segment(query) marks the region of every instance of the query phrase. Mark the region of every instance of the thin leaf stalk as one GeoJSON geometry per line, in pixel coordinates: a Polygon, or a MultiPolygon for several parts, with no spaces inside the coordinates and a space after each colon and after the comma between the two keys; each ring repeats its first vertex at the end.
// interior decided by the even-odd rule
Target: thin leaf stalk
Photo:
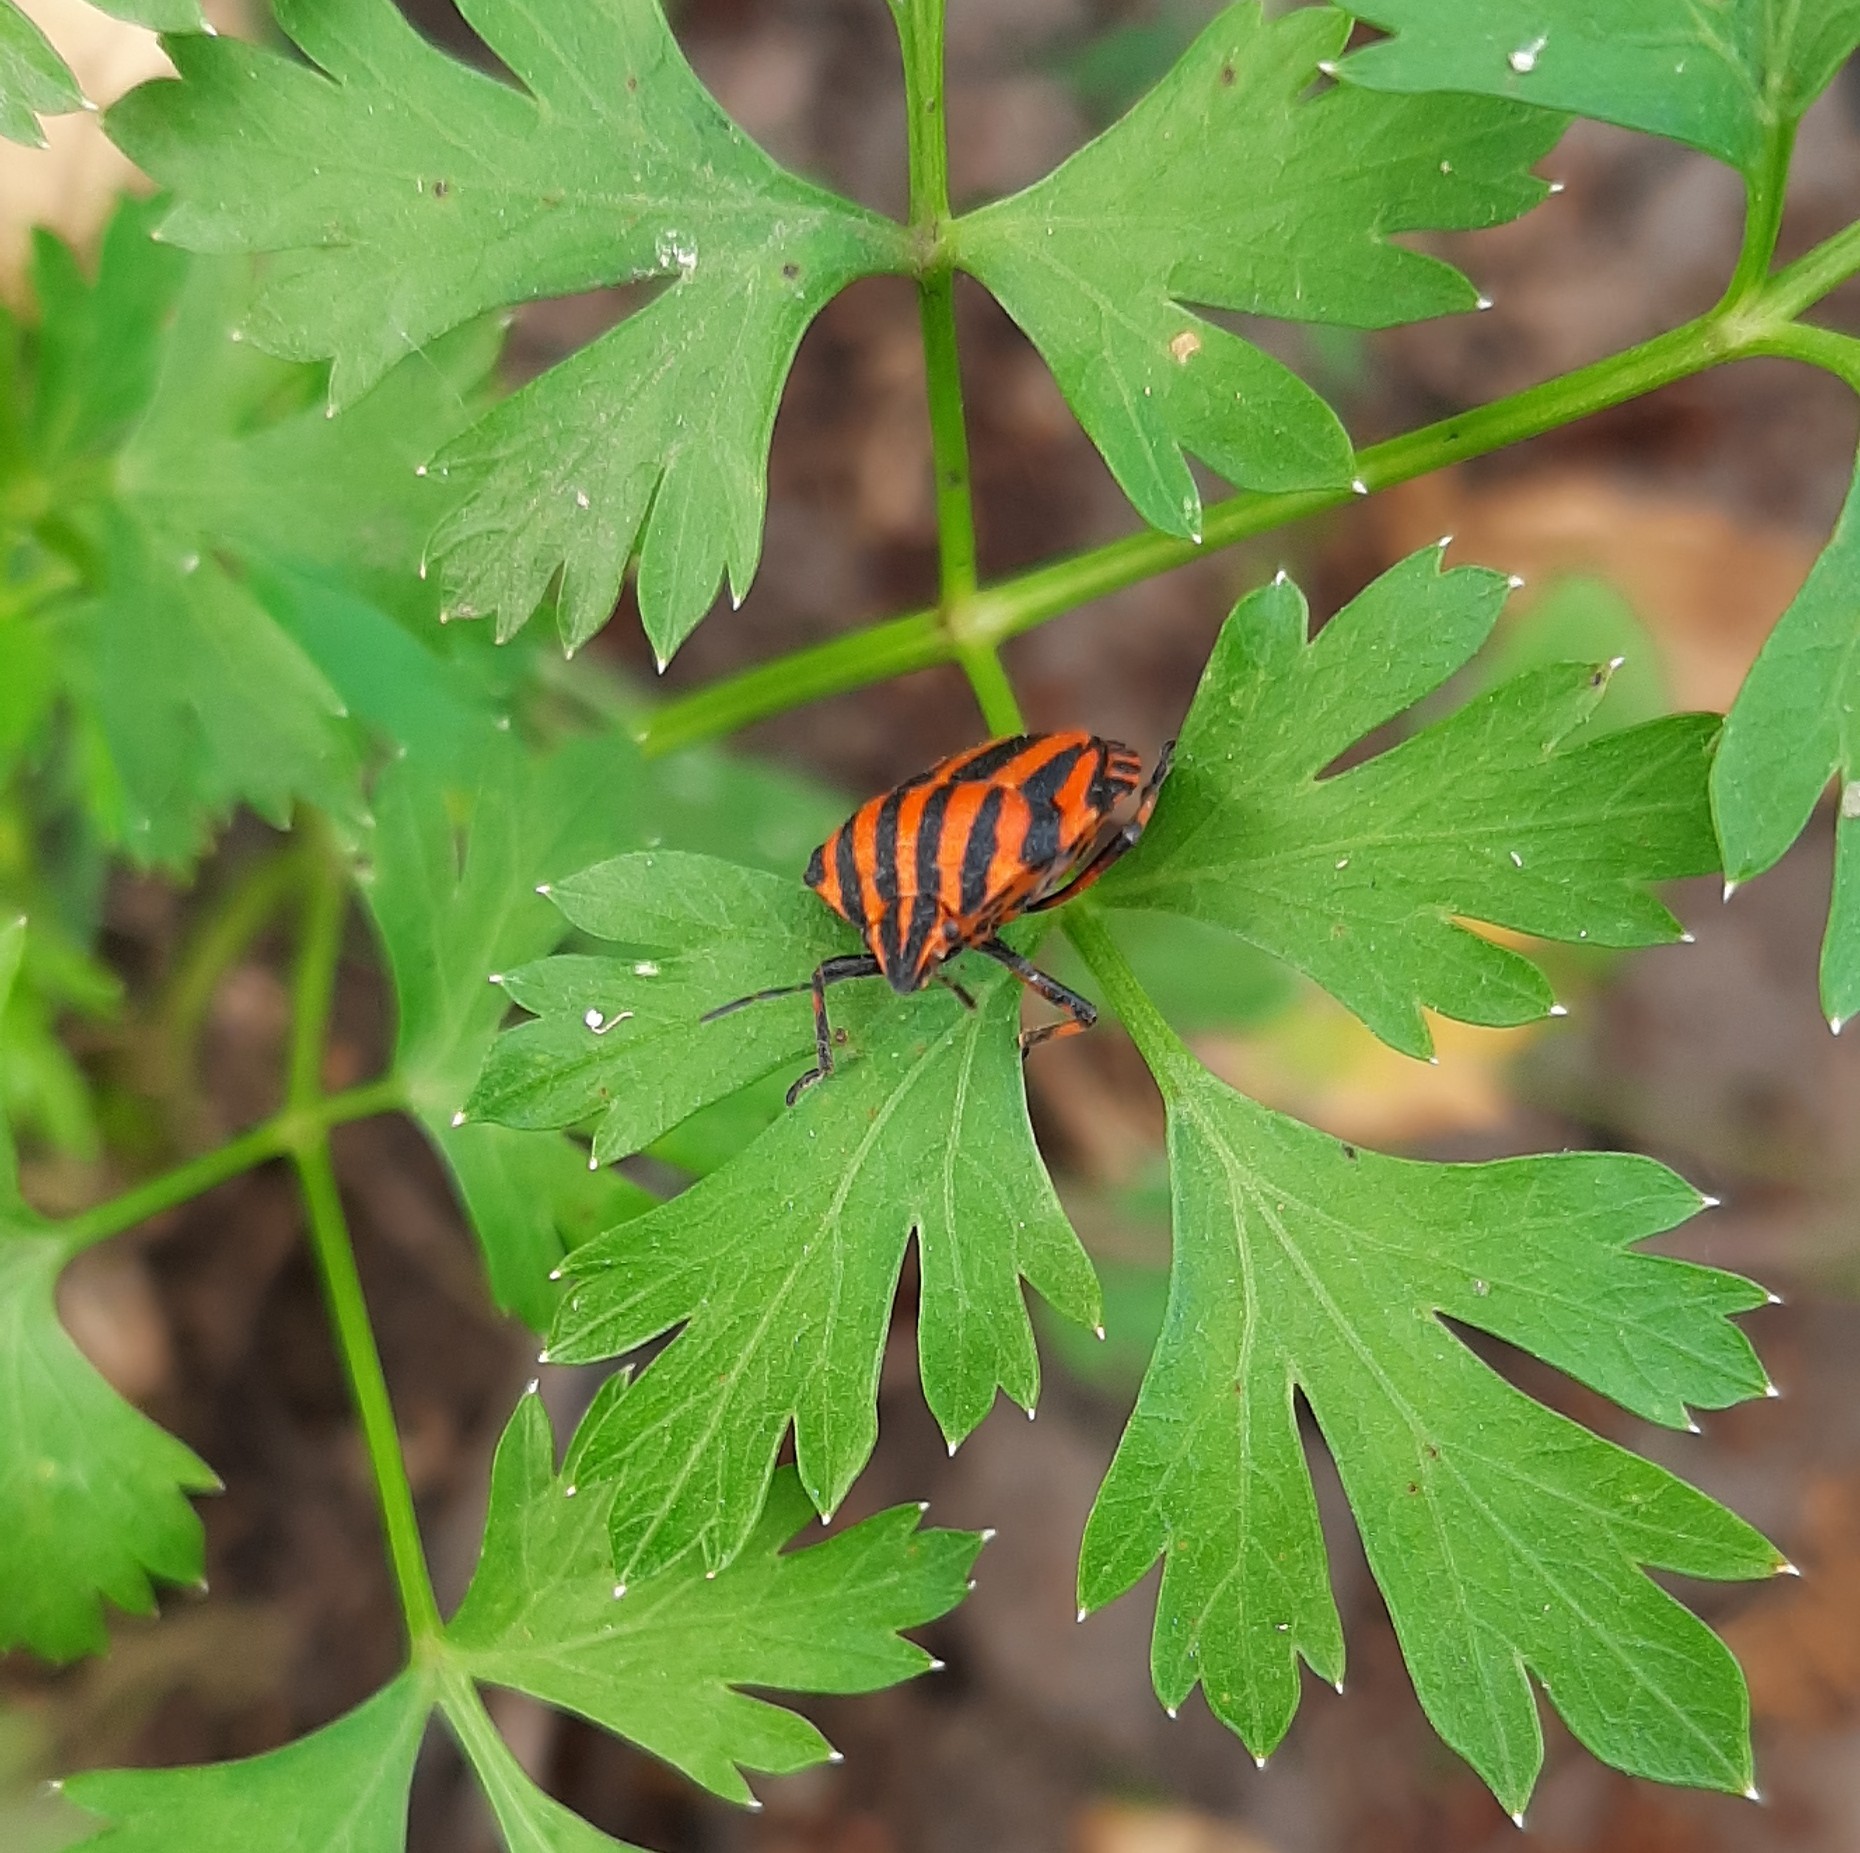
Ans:
{"type": "Polygon", "coordinates": [[[1841,379],[1851,390],[1860,396],[1860,338],[1833,330],[1795,323],[1753,344],[1752,351],[1813,365],[1841,379]]]}
{"type": "Polygon", "coordinates": [[[305,860],[298,845],[288,844],[253,860],[218,896],[195,925],[161,997],[155,1019],[160,1088],[180,1112],[191,1117],[197,1112],[195,1093],[195,1046],[218,983],[282,908],[305,876],[305,860]]]}
{"type": "Polygon", "coordinates": [[[1025,723],[1019,703],[998,653],[991,645],[967,644],[958,659],[991,734],[999,737],[1025,731],[1025,723]]]}
{"type": "Polygon", "coordinates": [[[1062,916],[1064,932],[1101,986],[1110,1005],[1166,1095],[1171,1092],[1171,1079],[1196,1066],[1196,1059],[1151,1000],[1134,971],[1108,931],[1098,910],[1088,900],[1066,908],[1062,916]]]}
{"type": "Polygon", "coordinates": [[[72,1254],[112,1238],[268,1162],[287,1156],[323,1137],[337,1125],[403,1109],[406,1095],[399,1077],[391,1075],[318,1100],[308,1107],[290,1107],[236,1137],[58,1224],[57,1232],[72,1254]]]}
{"type": "Polygon", "coordinates": [[[1769,278],[1784,211],[1787,182],[1796,134],[1796,120],[1776,110],[1766,131],[1761,158],[1745,178],[1746,198],[1744,233],[1738,259],[1723,300],[1724,307],[1733,307],[1752,297],[1769,278]]]}
{"type": "MultiPolygon", "coordinates": [[[[440,1634],[441,1621],[424,1553],[404,1458],[324,1129],[293,1148],[315,1260],[369,1455],[403,1615],[414,1648],[440,1634]]],[[[288,1106],[300,1113],[312,1113],[322,1097],[320,1079],[347,902],[346,886],[333,856],[326,855],[307,901],[293,993],[293,1021],[288,1106]]]]}

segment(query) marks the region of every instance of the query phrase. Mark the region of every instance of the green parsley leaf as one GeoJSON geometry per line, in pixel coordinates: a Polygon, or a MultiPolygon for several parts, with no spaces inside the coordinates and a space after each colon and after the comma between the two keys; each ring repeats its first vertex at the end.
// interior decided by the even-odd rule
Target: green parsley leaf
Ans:
{"type": "Polygon", "coordinates": [[[1464,665],[1493,627],[1507,588],[1503,576],[1479,568],[1440,571],[1440,550],[1427,548],[1384,574],[1310,639],[1304,597],[1283,577],[1240,602],[1224,627],[1181,735],[1176,762],[1143,845],[1098,890],[1107,905],[1180,913],[1230,929],[1314,978],[1396,1049],[1424,1058],[1433,1047],[1422,1006],[1468,1022],[1506,1026],[1540,1018],[1554,1007],[1547,980],[1527,958],[1461,925],[1468,919],[1543,937],[1625,948],[1680,938],[1681,929],[1647,884],[1716,867],[1705,785],[1716,717],[1690,715],[1566,741],[1603,696],[1608,666],[1552,665],[1515,677],[1376,756],[1326,778],[1324,768],[1464,665]]]}
{"type": "Polygon", "coordinates": [[[1340,69],[1351,82],[1394,91],[1465,91],[1525,101],[1642,130],[1688,144],[1750,174],[1758,170],[1776,127],[1798,121],[1860,41],[1860,0],[1734,0],[1734,4],[1699,4],[1699,0],[1617,0],[1599,9],[1591,0],[1355,0],[1352,11],[1395,35],[1355,52],[1340,69]]]}
{"type": "Polygon", "coordinates": [[[1833,535],[1794,600],[1767,639],[1732,707],[1712,775],[1711,791],[1728,884],[1742,882],[1774,865],[1806,826],[1832,773],[1842,779],[1832,905],[1821,957],[1820,989],[1823,1009],[1836,1031],[1860,1008],[1860,790],[1860,729],[1853,712],[1860,695],[1860,631],[1855,615],[1860,595],[1860,480],[1858,474],[1833,535]]]}
{"type": "Polygon", "coordinates": [[[199,0],[94,0],[100,10],[117,18],[163,33],[191,33],[205,29],[207,23],[199,0]]]}
{"type": "Polygon", "coordinates": [[[109,783],[99,787],[100,813],[108,834],[140,862],[178,868],[200,853],[213,826],[242,801],[282,829],[299,795],[315,802],[351,831],[359,824],[359,756],[334,691],[235,578],[210,556],[175,556],[137,523],[112,515],[103,524],[105,593],[80,609],[72,631],[87,673],[89,707],[107,743],[109,783]]]}
{"type": "Polygon", "coordinates": [[[542,1136],[459,1122],[458,1114],[508,1003],[492,975],[553,946],[564,932],[562,917],[534,892],[541,877],[560,877],[615,840],[637,840],[648,799],[643,764],[622,736],[576,742],[545,758],[525,753],[508,735],[488,730],[476,749],[475,780],[465,791],[409,753],[388,768],[377,784],[366,893],[395,983],[400,1017],[396,1069],[406,1082],[411,1108],[454,1174],[485,1256],[495,1299],[539,1329],[549,1324],[555,1297],[547,1278],[571,1242],[644,1207],[643,1193],[617,1175],[590,1173],[580,1150],[558,1132],[542,1136]],[[470,821],[459,828],[460,801],[470,821]]]}
{"type": "Polygon", "coordinates": [[[43,33],[9,0],[0,0],[0,136],[25,146],[42,147],[46,141],[38,116],[66,114],[82,106],[82,93],[70,71],[43,33]]]}
{"type": "Polygon", "coordinates": [[[130,202],[111,223],[93,284],[56,239],[39,239],[34,276],[42,307],[23,442],[10,462],[10,496],[37,545],[70,563],[80,584],[60,660],[86,737],[90,806],[107,839],[148,863],[185,865],[232,806],[245,802],[280,825],[300,797],[322,806],[352,834],[361,824],[359,743],[336,691],[292,635],[268,612],[253,580],[272,563],[316,568],[391,602],[407,603],[422,538],[447,505],[449,490],[414,474],[414,459],[471,418],[493,347],[485,330],[469,330],[396,372],[359,418],[332,426],[313,402],[315,370],[281,363],[229,338],[246,312],[252,267],[232,260],[192,261],[147,236],[158,207],[130,202]]]}
{"type": "Polygon", "coordinates": [[[422,1679],[408,1671],[357,1708],[311,1735],[264,1755],[226,1763],[159,1770],[113,1770],[83,1774],[65,1783],[66,1797],[110,1823],[80,1844],[103,1853],[253,1853],[261,1845],[266,1853],[404,1853],[409,1795],[415,1760],[425,1730],[428,1702],[422,1679]]]}
{"type": "MultiPolygon", "coordinates": [[[[1016,1042],[1020,987],[997,968],[973,957],[961,977],[978,1003],[973,1013],[942,988],[899,1001],[877,984],[836,991],[833,1021],[845,1034],[834,1075],[777,1117],[743,1152],[669,1203],[575,1251],[564,1265],[572,1283],[549,1342],[552,1361],[617,1356],[678,1325],[678,1337],[585,1427],[576,1448],[583,1480],[619,1481],[613,1521],[620,1578],[632,1581],[698,1545],[708,1566],[730,1563],[752,1530],[790,1421],[801,1479],[820,1513],[835,1510],[874,1444],[879,1357],[908,1238],[917,1230],[923,1279],[919,1342],[926,1398],[952,1446],[976,1426],[1000,1389],[1029,1409],[1038,1394],[1038,1362],[1019,1280],[1085,1325],[1098,1322],[1097,1284],[1052,1190],[1029,1126],[1016,1042]]],[[[749,983],[803,982],[824,953],[845,949],[845,932],[797,882],[662,851],[609,863],[554,888],[553,897],[585,932],[623,933],[637,957],[556,959],[514,975],[509,987],[550,1014],[509,1034],[493,1059],[474,1105],[525,1124],[567,1123],[600,1111],[597,1150],[622,1151],[812,1043],[806,997],[775,1000],[707,1025],[697,1019],[749,983]]]]}
{"type": "Polygon", "coordinates": [[[617,1594],[607,1536],[612,1487],[578,1486],[556,1474],[550,1421],[534,1391],[520,1401],[496,1453],[482,1556],[464,1603],[422,1663],[327,1728],[265,1756],[195,1768],[87,1773],[65,1784],[67,1799],[108,1822],[81,1844],[113,1853],[248,1853],[259,1830],[266,1853],[402,1853],[413,1764],[435,1698],[460,1738],[515,1853],[614,1853],[615,1843],[535,1788],[492,1726],[470,1682],[518,1688],[627,1736],[722,1795],[750,1801],[743,1769],[785,1773],[827,1760],[831,1747],[810,1722],[741,1688],[864,1693],[926,1671],[934,1662],[899,1632],[939,1618],[961,1601],[981,1539],[972,1533],[921,1529],[922,1507],[896,1507],[804,1551],[780,1549],[807,1521],[811,1508],[789,1473],[781,1476],[744,1554],[727,1574],[708,1576],[695,1560],[617,1594]]]}
{"type": "Polygon", "coordinates": [[[699,855],[661,850],[614,858],[553,885],[548,895],[570,924],[589,936],[633,946],[633,957],[568,955],[518,967],[500,979],[506,995],[536,1017],[496,1040],[468,1106],[469,1115],[517,1127],[555,1127],[594,1119],[593,1158],[602,1164],[638,1152],[703,1108],[754,1081],[812,1046],[812,1011],[804,999],[779,1000],[708,1023],[701,1020],[715,1004],[779,985],[802,982],[822,959],[858,948],[853,935],[797,880],[699,855]]]}
{"type": "Polygon", "coordinates": [[[741,1690],[745,1686],[846,1694],[873,1690],[925,1671],[931,1658],[897,1631],[936,1619],[961,1601],[980,1539],[969,1533],[920,1529],[921,1507],[895,1507],[809,1549],[783,1553],[780,1548],[811,1519],[811,1506],[790,1472],[778,1477],[765,1510],[727,1574],[708,1576],[695,1558],[617,1591],[608,1536],[614,1487],[581,1480],[582,1447],[572,1448],[566,1476],[557,1477],[549,1418],[534,1393],[522,1399],[497,1452],[483,1553],[468,1596],[446,1633],[457,1661],[476,1679],[529,1692],[623,1734],[728,1799],[751,1799],[741,1768],[785,1773],[827,1760],[830,1746],[810,1722],[741,1690]]]}
{"type": "MultiPolygon", "coordinates": [[[[0,1008],[0,1115],[23,1137],[90,1163],[100,1154],[101,1140],[89,1078],[62,1039],[61,1029],[73,1014],[98,1022],[110,1019],[120,1002],[122,985],[114,972],[88,955],[75,935],[56,919],[54,887],[30,867],[0,870],[0,886],[14,903],[23,891],[34,910],[18,977],[10,997],[0,1008]]],[[[15,824],[0,808],[0,832],[15,824]]],[[[19,828],[14,841],[30,841],[29,831],[19,828]]]]}
{"type": "Polygon", "coordinates": [[[1641,1157],[1580,1154],[1448,1167],[1363,1152],[1250,1102],[1204,1072],[1157,1020],[1147,1050],[1168,1104],[1176,1253],[1165,1327],[1129,1426],[1086,1529],[1079,1583],[1086,1609],[1111,1601],[1163,1558],[1153,1660],[1157,1694],[1173,1710],[1199,1682],[1210,1706],[1263,1759],[1288,1729],[1299,1697],[1298,1660],[1340,1683],[1344,1652],[1294,1400],[1303,1395],[1333,1456],[1427,1716],[1514,1813],[1527,1803],[1543,1754],[1532,1677],[1595,1755],[1634,1774],[1743,1792],[1751,1785],[1747,1695],[1734,1660],[1707,1628],[1642,1573],[1645,1566],[1716,1579],[1764,1576],[1785,1565],[1751,1528],[1669,1474],[1549,1411],[1504,1381],[1442,1322],[1450,1318],[1520,1345],[1652,1422],[1685,1426],[1689,1407],[1719,1408],[1764,1391],[1766,1377],[1730,1315],[1764,1303],[1763,1290],[1720,1272],[1631,1252],[1631,1244],[1684,1222],[1703,1199],[1665,1169],[1641,1157]]]}
{"type": "MultiPolygon", "coordinates": [[[[38,116],[66,114],[83,106],[84,99],[74,77],[52,44],[11,0],[0,0],[0,136],[33,148],[45,145],[38,116]]],[[[92,0],[99,10],[120,19],[158,31],[198,32],[205,23],[198,0],[92,0]]]]}
{"type": "Polygon", "coordinates": [[[1448,264],[1395,243],[1392,234],[1422,229],[1488,227],[1524,213],[1547,189],[1527,171],[1554,143],[1562,125],[1549,115],[1467,98],[1389,99],[1338,86],[1312,97],[1319,64],[1342,52],[1351,20],[1332,8],[1301,9],[1267,22],[1256,0],[1237,0],[1210,24],[1167,77],[1119,123],[1030,189],[959,220],[952,233],[958,261],[989,288],[1042,352],[1075,412],[1137,510],[1156,528],[1196,537],[1202,502],[1183,453],[1192,452],[1233,483],[1270,491],[1345,485],[1352,474],[1352,447],[1330,407],[1281,363],[1186,305],[1357,327],[1380,327],[1477,306],[1477,291],[1448,264]]]}
{"type": "Polygon", "coordinates": [[[726,572],[735,598],[746,592],[759,555],[768,444],[777,400],[800,337],[823,305],[857,275],[906,267],[902,230],[785,172],[731,124],[687,67],[657,5],[628,0],[467,0],[466,17],[524,87],[517,89],[463,65],[422,39],[387,0],[291,1],[276,11],[308,63],[228,40],[185,39],[170,47],[182,82],[146,85],[110,112],[109,129],[133,159],[181,196],[164,235],[198,249],[274,252],[249,328],[254,341],[296,359],[330,358],[332,406],[354,402],[406,355],[486,309],[628,281],[661,280],[660,296],[501,406],[439,460],[469,491],[433,545],[453,613],[494,617],[501,636],[520,627],[559,577],[558,621],[571,649],[607,621],[629,556],[638,549],[641,615],[659,658],[667,659],[709,607],[726,572]]]}
{"type": "MultiPolygon", "coordinates": [[[[64,1661],[105,1647],[102,1598],[131,1613],[153,1612],[151,1577],[183,1585],[199,1582],[202,1572],[202,1529],[184,1494],[218,1489],[219,1481],[195,1455],[124,1402],[82,1355],[57,1320],[55,1282],[72,1251],[55,1226],[32,1214],[20,1196],[10,1136],[0,1120],[0,1353],[8,1362],[0,1381],[0,1510],[7,1514],[6,1574],[0,1578],[0,1649],[22,1644],[46,1659],[64,1661]]],[[[0,928],[0,1022],[25,946],[24,920],[0,928]]]]}

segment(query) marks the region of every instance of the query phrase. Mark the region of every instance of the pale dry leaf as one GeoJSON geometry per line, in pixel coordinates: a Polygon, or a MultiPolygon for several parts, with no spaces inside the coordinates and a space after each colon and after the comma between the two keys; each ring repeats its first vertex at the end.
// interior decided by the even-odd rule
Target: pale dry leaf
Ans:
{"type": "Polygon", "coordinates": [[[1072,1820],[1071,1853],[1275,1853],[1272,1844],[1247,1828],[1195,1810],[1116,1801],[1098,1801],[1087,1805],[1072,1820]]]}
{"type": "Polygon", "coordinates": [[[1516,1108],[1508,1076],[1513,1061],[1544,1025],[1532,1024],[1506,1030],[1468,1025],[1428,1012],[1438,1061],[1423,1065],[1385,1044],[1348,1010],[1314,989],[1297,1006],[1250,1035],[1213,1035],[1193,1041],[1196,1052],[1213,1073],[1248,1095],[1345,1140],[1381,1149],[1410,1150],[1447,1136],[1498,1131],[1515,1118],[1516,1108]]]}
{"type": "MultiPolygon", "coordinates": [[[[0,299],[17,308],[27,301],[24,274],[31,228],[45,225],[82,250],[93,246],[118,194],[126,189],[146,190],[146,180],[104,136],[96,113],[83,111],[44,120],[46,146],[35,149],[11,143],[0,144],[0,299]]],[[[46,35],[74,73],[85,96],[101,110],[143,81],[173,74],[154,32],[109,16],[80,0],[17,0],[20,7],[46,35]]],[[[209,0],[206,11],[219,32],[249,34],[250,14],[245,0],[209,0]]]]}
{"type": "Polygon", "coordinates": [[[1375,498],[1370,512],[1382,556],[1392,562],[1443,534],[1453,535],[1452,560],[1490,565],[1526,580],[1516,610],[1527,620],[1532,592],[1562,573],[1594,573],[1618,587],[1659,643],[1677,708],[1727,710],[1764,640],[1799,588],[1816,556],[1814,537],[1737,516],[1705,500],[1639,492],[1602,471],[1566,469],[1518,476],[1487,485],[1456,469],[1410,483],[1375,498]]]}

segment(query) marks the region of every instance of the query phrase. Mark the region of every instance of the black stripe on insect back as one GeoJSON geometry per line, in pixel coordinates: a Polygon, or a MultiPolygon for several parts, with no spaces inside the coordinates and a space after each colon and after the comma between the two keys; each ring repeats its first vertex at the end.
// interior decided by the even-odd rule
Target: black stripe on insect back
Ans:
{"type": "Polygon", "coordinates": [[[1013,760],[1021,755],[1033,741],[1034,736],[1022,734],[1002,739],[959,764],[950,774],[953,779],[962,782],[981,782],[992,778],[1013,760]]]}
{"type": "Polygon", "coordinates": [[[900,965],[914,973],[921,971],[930,934],[935,928],[940,915],[940,858],[953,786],[946,782],[931,790],[920,815],[915,836],[915,877],[916,899],[912,907],[907,934],[900,952],[900,965]]]}
{"type": "Polygon", "coordinates": [[[911,902],[906,920],[904,907],[899,908],[901,940],[898,957],[898,974],[908,974],[915,984],[925,972],[925,961],[932,933],[940,916],[937,892],[920,890],[911,902]]]}
{"type": "Polygon", "coordinates": [[[1108,743],[1100,742],[1097,747],[1098,765],[1090,785],[1089,800],[1094,809],[1102,813],[1110,811],[1120,799],[1136,788],[1141,779],[1141,761],[1135,761],[1135,756],[1112,748],[1108,743]]]}
{"type": "Polygon", "coordinates": [[[1021,862],[1030,869],[1044,869],[1058,858],[1060,846],[1061,817],[1056,802],[1058,792],[1084,752],[1082,747],[1068,747],[1035,771],[1020,787],[1029,808],[1029,821],[1020,853],[1021,862]]]}
{"type": "Polygon", "coordinates": [[[920,778],[894,788],[885,798],[879,809],[875,824],[872,875],[875,892],[881,906],[888,906],[897,900],[900,890],[898,859],[898,838],[899,816],[907,794],[922,782],[920,778]]]}
{"type": "Polygon", "coordinates": [[[987,897],[989,872],[996,852],[1000,817],[1005,798],[1004,789],[994,785],[984,796],[962,852],[960,875],[960,914],[966,921],[978,913],[987,897]]]}
{"type": "Polygon", "coordinates": [[[831,844],[840,891],[842,915],[856,923],[865,916],[867,909],[853,842],[853,831],[850,821],[836,832],[831,844]]]}

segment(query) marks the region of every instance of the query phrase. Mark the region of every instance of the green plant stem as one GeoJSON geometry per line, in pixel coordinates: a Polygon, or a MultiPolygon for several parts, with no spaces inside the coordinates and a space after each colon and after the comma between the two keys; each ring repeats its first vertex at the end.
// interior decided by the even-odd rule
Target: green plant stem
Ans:
{"type": "MultiPolygon", "coordinates": [[[[374,1474],[391,1561],[410,1639],[415,1648],[438,1635],[442,1626],[420,1539],[411,1487],[341,1201],[325,1128],[294,1146],[293,1153],[305,1201],[313,1251],[374,1474]]],[[[307,901],[294,990],[288,1104],[296,1113],[312,1114],[321,1100],[320,1076],[347,902],[346,884],[334,857],[326,854],[307,901]]]]}
{"type": "Polygon", "coordinates": [[[1005,736],[1025,732],[1025,723],[1017,697],[998,655],[992,648],[971,646],[958,658],[991,735],[1005,736]]]}
{"type": "Polygon", "coordinates": [[[1758,343],[1755,351],[1814,365],[1840,378],[1856,393],[1860,395],[1860,339],[1829,329],[1797,324],[1780,331],[1758,343]]]}
{"type": "Polygon", "coordinates": [[[944,109],[944,28],[945,0],[888,0],[899,39],[905,79],[910,190],[908,219],[921,242],[928,231],[934,241],[949,213],[947,185],[947,142],[944,109]]]}
{"type": "Polygon", "coordinates": [[[1796,119],[1774,110],[1760,162],[1746,178],[1746,208],[1743,240],[1735,270],[1724,297],[1725,307],[1737,305],[1759,290],[1769,275],[1782,220],[1789,169],[1796,135],[1796,119]]]}
{"type": "Polygon", "coordinates": [[[1352,501],[1353,495],[1382,489],[1536,436],[1721,363],[1729,355],[1717,321],[1709,316],[1594,364],[1465,413],[1455,415],[1357,453],[1361,490],[1333,489],[1274,494],[1247,491],[1208,506],[1201,545],[1148,531],[1033,570],[976,592],[952,623],[936,611],[918,612],[799,651],[658,708],[641,731],[643,749],[653,757],[719,735],[803,703],[941,663],[961,662],[964,649],[992,648],[1077,606],[1194,561],[1208,553],[1352,501]]]}
{"type": "Polygon", "coordinates": [[[255,859],[217,899],[194,927],[156,1011],[156,1051],[161,1071],[155,1087],[187,1117],[195,1111],[195,1049],[215,988],[304,878],[304,859],[294,844],[255,859]]]}
{"type": "Polygon", "coordinates": [[[1833,289],[1860,270],[1860,219],[1775,274],[1755,307],[1773,326],[1791,321],[1825,298],[1833,289]]]}
{"type": "Polygon", "coordinates": [[[992,642],[969,632],[978,580],[970,460],[954,308],[954,271],[942,248],[949,216],[946,114],[944,106],[944,0],[892,0],[905,70],[912,233],[920,253],[919,287],[939,543],[939,600],[932,618],[939,657],[962,666],[991,732],[1012,732],[1020,729],[1020,710],[992,642]]]}
{"type": "Polygon", "coordinates": [[[291,846],[255,859],[224,891],[195,925],[165,991],[159,1012],[163,1035],[171,1055],[178,1053],[196,1037],[217,983],[245,951],[304,876],[303,857],[291,846]]]}
{"type": "MultiPolygon", "coordinates": [[[[723,735],[771,714],[990,649],[1081,604],[1189,563],[1205,554],[1350,502],[1349,489],[1273,495],[1247,491],[1208,507],[1201,545],[1146,531],[978,590],[954,612],[918,611],[780,658],[659,707],[641,727],[641,744],[653,756],[723,735]]],[[[1374,492],[1551,431],[1736,358],[1785,351],[1800,359],[1810,355],[1778,344],[1795,319],[1860,269],[1860,222],[1856,222],[1740,297],[1731,294],[1708,315],[1617,354],[1470,411],[1447,418],[1357,453],[1362,490],[1374,492]]],[[[1756,182],[1745,248],[1750,265],[1770,262],[1780,195],[1766,182],[1756,182]]]]}
{"type": "Polygon", "coordinates": [[[312,1108],[322,1098],[321,1075],[346,911],[346,890],[340,871],[315,822],[306,825],[316,859],[308,885],[292,994],[292,1031],[287,1070],[287,1108],[301,1110],[312,1108]]]}
{"type": "Polygon", "coordinates": [[[969,457],[953,305],[953,275],[946,267],[924,277],[920,283],[920,307],[925,350],[939,539],[940,608],[946,622],[976,592],[977,568],[969,457]]]}
{"type": "Polygon", "coordinates": [[[307,1108],[290,1107],[224,1144],[140,1184],[59,1224],[57,1232],[73,1253],[113,1237],[269,1161],[289,1155],[320,1138],[337,1125],[403,1109],[406,1092],[398,1077],[390,1075],[340,1093],[320,1098],[307,1108]]]}
{"type": "Polygon", "coordinates": [[[422,1547],[411,1488],[326,1139],[296,1154],[315,1256],[339,1346],[356,1403],[375,1480],[396,1583],[411,1642],[417,1644],[440,1633],[441,1622],[422,1547]]]}
{"type": "Polygon", "coordinates": [[[1171,1091],[1171,1079],[1195,1064],[1195,1058],[1153,1004],[1137,976],[1111,936],[1100,914],[1089,901],[1066,907],[1062,916],[1065,933],[1102,987],[1108,1001],[1167,1096],[1171,1091]]]}

